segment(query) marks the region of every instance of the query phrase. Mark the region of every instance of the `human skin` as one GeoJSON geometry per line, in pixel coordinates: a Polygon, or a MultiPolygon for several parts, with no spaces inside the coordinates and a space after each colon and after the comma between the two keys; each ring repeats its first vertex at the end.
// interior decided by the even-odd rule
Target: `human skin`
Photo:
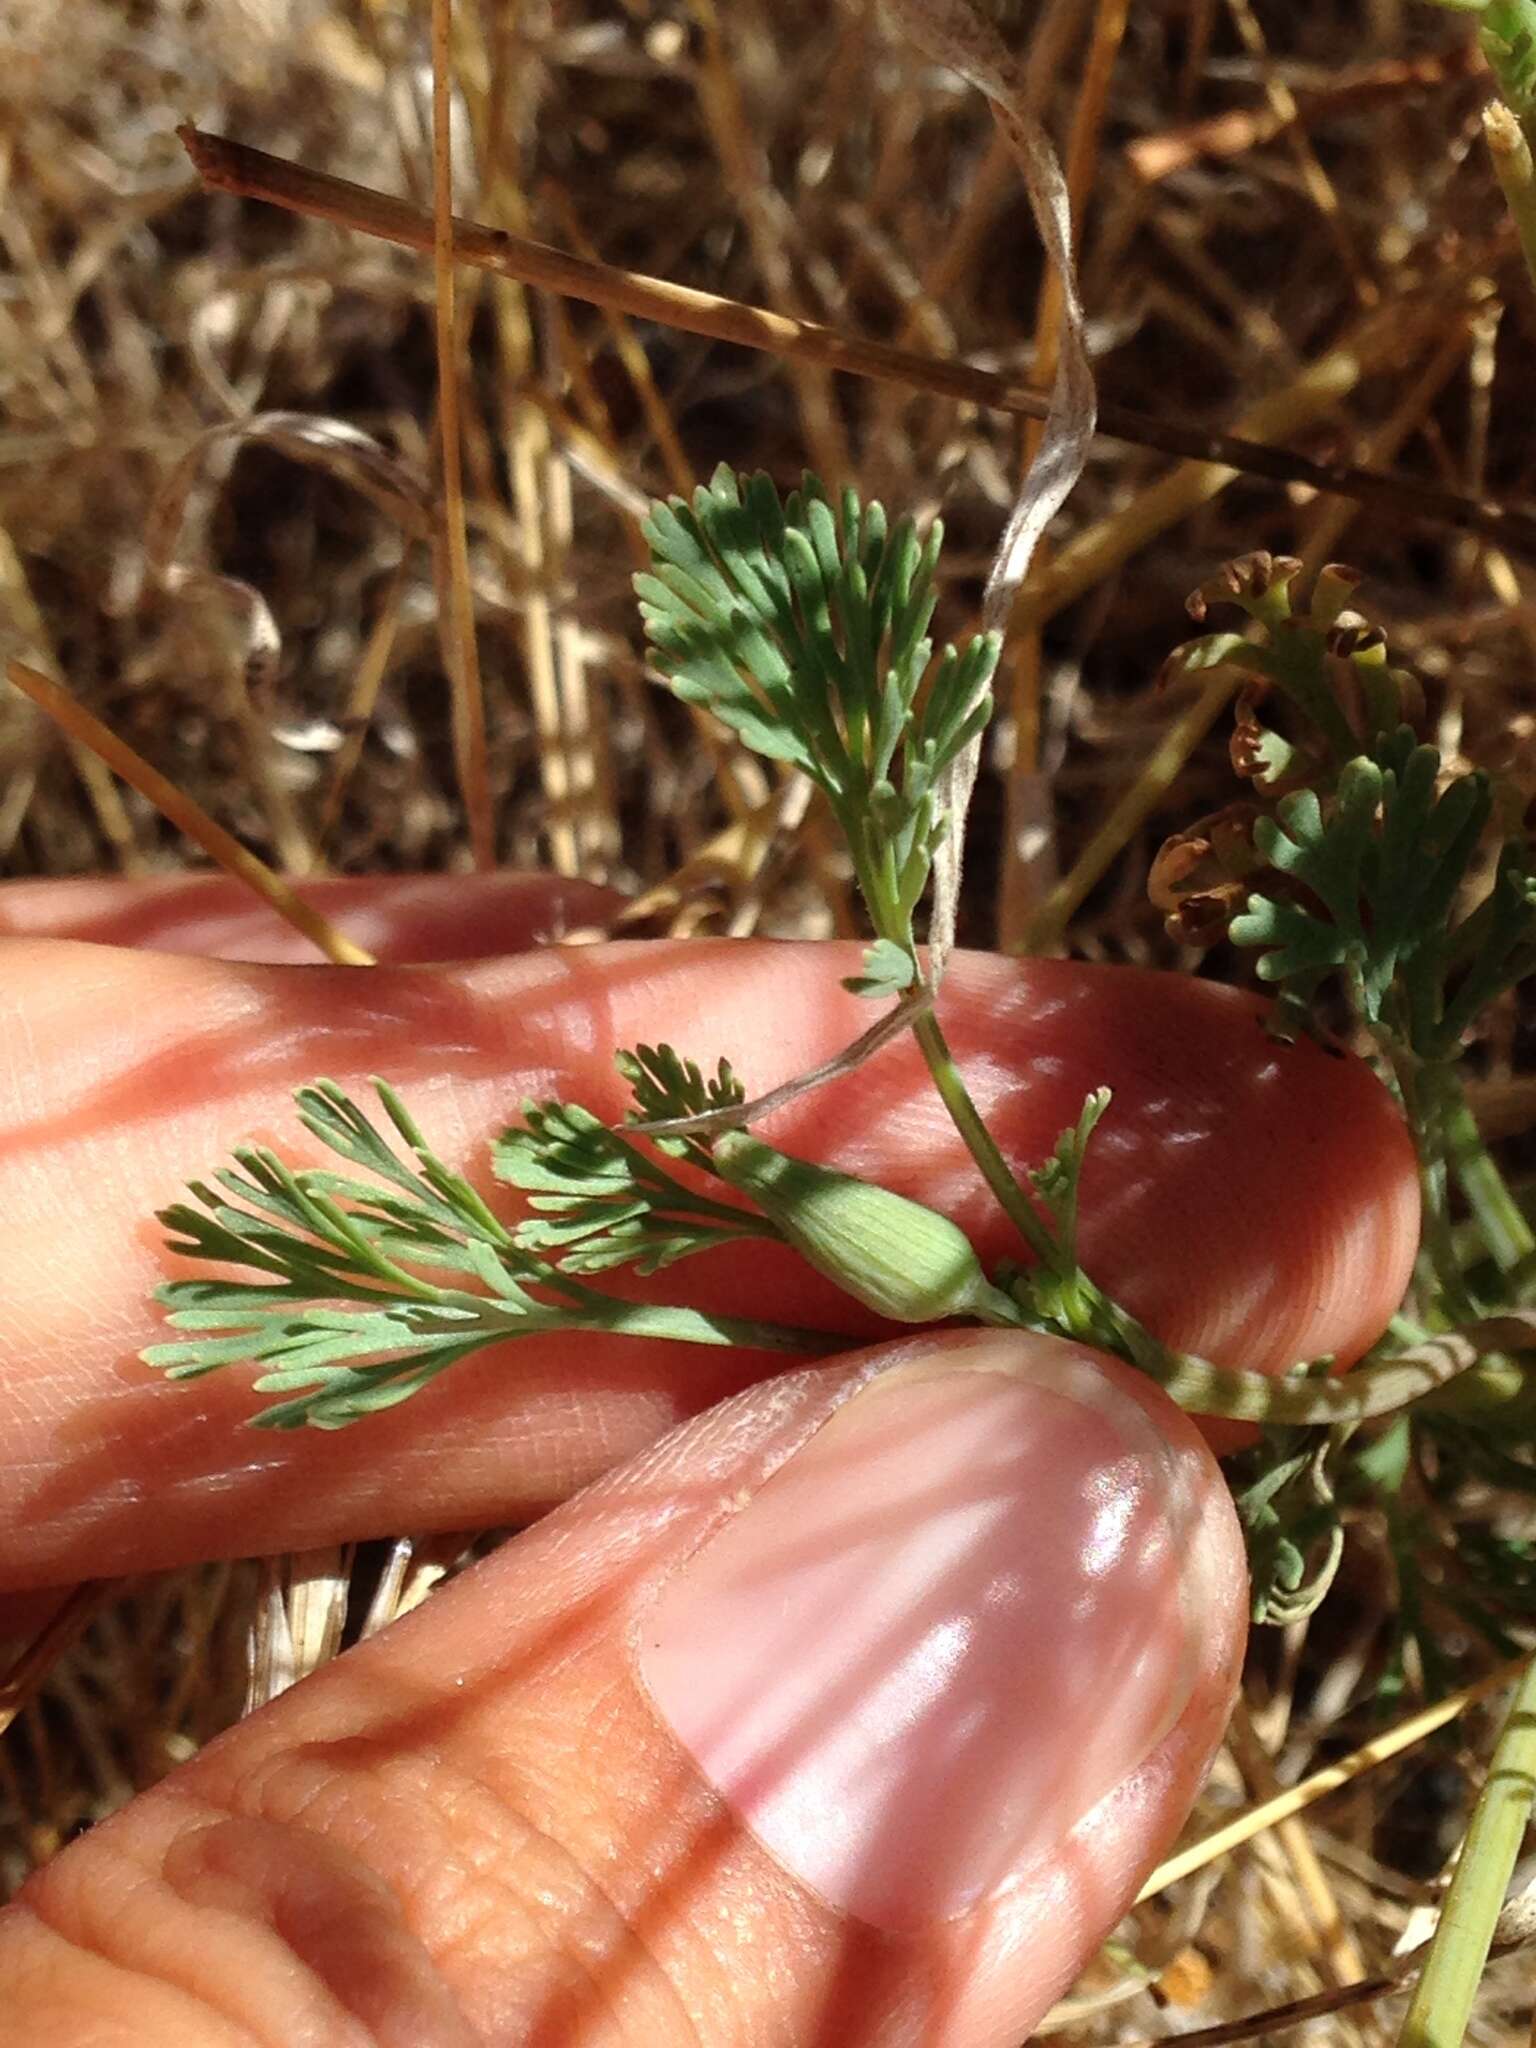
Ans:
{"type": "MultiPolygon", "coordinates": [[[[166,1335],[150,1293],[173,1269],[153,1214],[254,1138],[301,1162],[324,1156],[296,1123],[291,1090],[325,1073],[362,1096],[375,1072],[397,1085],[438,1151],[489,1189],[489,1143],[527,1096],[565,1095],[616,1121],[625,1108],[614,1048],[667,1039],[693,1057],[727,1054],[754,1093],[813,1067],[867,1026],[870,1009],[838,986],[859,957],[853,947],[697,940],[554,948],[445,966],[264,966],[32,936],[0,944],[0,1300],[0,1431],[11,1473],[0,1502],[0,1590],[183,1562],[252,1546],[299,1547],[393,1530],[480,1525],[539,1513],[674,1424],[785,1364],[774,1354],[595,1337],[525,1339],[463,1362],[425,1396],[341,1434],[239,1432],[258,1403],[241,1371],[179,1386],[155,1378],[137,1354],[166,1335]]],[[[1327,1351],[1349,1362],[1372,1342],[1399,1301],[1418,1236],[1412,1150],[1391,1101],[1361,1064],[1268,1039],[1249,997],[1183,976],[970,954],[951,963],[940,1014],[979,1105],[1016,1167],[1042,1160],[1096,1085],[1115,1091],[1083,1176],[1084,1266],[1166,1341],[1231,1364],[1272,1371],[1327,1351]]],[[[763,1123],[762,1136],[930,1203],[960,1221],[989,1260],[1020,1250],[906,1040],[763,1123]]],[[[880,1334],[880,1325],[780,1246],[708,1253],[645,1285],[649,1294],[827,1333],[827,1345],[880,1334]]]]}
{"type": "MultiPolygon", "coordinates": [[[[153,1381],[132,1358],[157,1333],[143,1298],[164,1264],[146,1213],[252,1133],[305,1157],[283,1097],[321,1069],[352,1085],[387,1071],[453,1163],[472,1165],[522,1092],[564,1092],[617,1114],[609,1050],[639,1037],[732,1056],[755,1089],[815,1062],[868,1020],[836,987],[844,949],[707,945],[594,948],[431,970],[261,967],[107,947],[40,937],[34,899],[30,938],[0,941],[0,1295],[9,1307],[0,1378],[0,1582],[22,1589],[204,1555],[515,1516],[595,1482],[410,1618],[301,1685],[51,1863],[0,1922],[0,2045],[30,2043],[586,2048],[982,2048],[1019,2039],[1097,1946],[1180,1826],[1222,1730],[1246,1627],[1242,1550],[1221,1476],[1194,1427],[1137,1373],[1044,1339],[976,1332],[914,1337],[784,1375],[782,1360],[669,1346],[509,1348],[401,1410],[338,1436],[236,1437],[252,1396],[238,1374],[184,1389],[153,1381]],[[789,1651],[763,1634],[763,1610],[793,1617],[789,1651]]],[[[1089,1190],[1085,1264],[1172,1340],[1272,1370],[1309,1351],[1359,1352],[1395,1307],[1417,1234],[1411,1156],[1385,1095],[1353,1064],[1271,1045],[1246,1000],[1193,982],[970,957],[953,967],[943,1017],[979,1098],[1017,1164],[1038,1158],[1100,1080],[1118,1091],[1089,1190]]],[[[990,1257],[1009,1246],[904,1046],[775,1122],[775,1140],[886,1180],[955,1214],[990,1257]]],[[[698,1301],[876,1336],[817,1279],[753,1246],[750,1267],[662,1276],[698,1301]]]]}

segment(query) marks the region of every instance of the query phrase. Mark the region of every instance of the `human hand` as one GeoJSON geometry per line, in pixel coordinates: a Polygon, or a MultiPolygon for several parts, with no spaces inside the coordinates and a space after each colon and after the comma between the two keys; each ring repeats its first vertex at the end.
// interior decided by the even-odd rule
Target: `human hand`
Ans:
{"type": "MultiPolygon", "coordinates": [[[[610,1047],[641,1037],[729,1052],[756,1089],[816,1062],[864,1022],[826,948],[660,944],[549,953],[437,971],[254,968],[29,937],[0,946],[0,1215],[1,1345],[0,1584],[14,1588],[363,1534],[511,1519],[608,1475],[395,1628],[308,1680],[48,1866],[0,1926],[0,2042],[440,2043],[976,2044],[1018,2038],[1098,1945],[1182,1821],[1222,1727],[1245,1627],[1241,1548],[1222,1481],[1192,1425],[1139,1375],[1046,1340],[976,1332],[923,1336],[765,1382],[783,1362],[667,1346],[539,1343],[457,1368],[431,1397],[336,1436],[235,1437],[251,1393],[233,1380],[168,1388],[133,1361],[156,1333],[146,1297],[164,1262],[148,1213],[253,1131],[300,1155],[285,1096],[316,1072],[397,1079],[453,1164],[469,1164],[524,1093],[565,1092],[616,1114],[610,1047]],[[653,1450],[670,1422],[711,1409],[653,1450]]],[[[1358,1067],[1265,1040],[1245,999],[1192,981],[969,958],[952,968],[945,1018],[983,1108],[1015,1158],[1040,1157],[1093,1084],[1117,1090],[1090,1179],[1084,1262],[1166,1339],[1250,1366],[1363,1347],[1396,1304],[1416,1237],[1411,1157],[1387,1099],[1358,1067]]],[[[945,1207],[994,1255],[1007,1246],[906,1045],[776,1122],[775,1139],[945,1207]]],[[[789,1256],[759,1249],[698,1279],[696,1302],[880,1334],[789,1256]]],[[[13,888],[0,927],[188,943],[191,903],[13,888]]],[[[506,883],[452,883],[466,953],[512,945],[506,883]]],[[[401,887],[378,886],[370,944],[417,951],[401,887]]],[[[231,942],[207,919],[193,942],[212,952],[231,942]]]]}

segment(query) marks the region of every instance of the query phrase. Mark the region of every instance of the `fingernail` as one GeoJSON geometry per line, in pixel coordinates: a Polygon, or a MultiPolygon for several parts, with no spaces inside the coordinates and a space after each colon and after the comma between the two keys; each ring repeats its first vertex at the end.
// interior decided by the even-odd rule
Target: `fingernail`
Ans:
{"type": "Polygon", "coordinates": [[[642,1619],[637,1661],[657,1710],[709,1780],[774,1858],[837,1909],[886,1930],[911,1930],[960,1915],[1020,1878],[1144,1760],[1178,1719],[1194,1687],[1197,1616],[1191,1605],[1190,1553],[1198,1550],[1198,1450],[1176,1448],[1087,1351],[1012,1334],[987,1337],[868,1382],[689,1559],[642,1619]]]}

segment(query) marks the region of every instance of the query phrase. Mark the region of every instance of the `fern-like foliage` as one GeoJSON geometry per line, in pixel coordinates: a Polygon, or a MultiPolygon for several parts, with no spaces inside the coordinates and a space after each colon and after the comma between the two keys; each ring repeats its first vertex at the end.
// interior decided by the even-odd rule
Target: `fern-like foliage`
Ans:
{"type": "Polygon", "coordinates": [[[860,886],[886,947],[852,986],[867,994],[899,993],[916,979],[911,923],[948,822],[937,806],[940,777],[991,717],[988,687],[1000,652],[996,636],[983,635],[937,656],[929,637],[942,528],[936,521],[923,541],[909,518],[890,526],[882,507],[845,490],[837,510],[813,475],[784,502],[766,475],[743,480],[723,465],[689,503],[677,497],[655,506],[645,528],[653,567],[634,581],[655,660],[679,698],[708,708],[757,752],[795,765],[822,789],[847,839],[860,886]]]}
{"type": "Polygon", "coordinates": [[[349,1168],[292,1168],[268,1148],[243,1147],[211,1183],[193,1183],[191,1200],[159,1213],[172,1253],[217,1267],[215,1277],[167,1281],[155,1293],[177,1338],[146,1350],[143,1360],[173,1379],[192,1379],[242,1363],[259,1366],[258,1392],[284,1396],[252,1419],[264,1428],[339,1428],[411,1397],[462,1358],[524,1336],[605,1333],[818,1354],[832,1341],[817,1333],[610,1296],[585,1285],[578,1273],[632,1261],[650,1270],[728,1236],[775,1234],[766,1220],[702,1201],[620,1142],[608,1150],[587,1114],[548,1104],[522,1155],[525,1182],[546,1187],[550,1222],[515,1235],[466,1180],[439,1160],[394,1089],[374,1083],[392,1138],[335,1083],[323,1081],[297,1091],[303,1125],[349,1168]]]}
{"type": "MultiPolygon", "coordinates": [[[[732,1108],[745,1101],[745,1091],[727,1058],[718,1059],[714,1074],[707,1078],[698,1064],[679,1055],[670,1045],[640,1045],[631,1050],[620,1050],[614,1062],[630,1089],[633,1105],[628,1121],[645,1125],[684,1120],[732,1108]]],[[[706,1172],[715,1171],[709,1145],[696,1136],[657,1136],[657,1148],[675,1159],[686,1160],[706,1172]]]]}
{"type": "Polygon", "coordinates": [[[1298,791],[1253,825],[1254,848],[1268,868],[1294,886],[1288,897],[1256,889],[1230,928],[1235,943],[1260,949],[1259,975],[1276,986],[1292,1015],[1303,1015],[1325,974],[1344,973],[1361,1016],[1377,1031],[1394,1033],[1422,1060],[1451,1058],[1462,1033],[1485,1004],[1536,965],[1536,887],[1519,846],[1506,848],[1493,889],[1475,912],[1456,917],[1491,814],[1492,797],[1486,776],[1472,772],[1440,786],[1441,756],[1403,727],[1371,757],[1347,762],[1326,805],[1315,790],[1298,791]]]}
{"type": "MultiPolygon", "coordinates": [[[[780,1233],[760,1214],[714,1200],[679,1180],[646,1151],[580,1105],[553,1101],[523,1104],[523,1124],[502,1134],[492,1153],[497,1176],[526,1194],[533,1214],[515,1227],[517,1247],[549,1259],[567,1273],[595,1273],[628,1264],[647,1275],[703,1251],[745,1238],[775,1238],[780,1233]]],[[[731,1107],[745,1099],[743,1090],[725,1060],[707,1082],[698,1066],[664,1045],[620,1052],[616,1061],[634,1096],[632,1120],[663,1121],[731,1107]]],[[[656,1148],[699,1169],[714,1171],[708,1147],[695,1137],[655,1138],[656,1148]]]]}
{"type": "Polygon", "coordinates": [[[1259,952],[1258,974],[1278,991],[1277,1026],[1290,1035],[1310,1025],[1321,984],[1337,974],[1389,1062],[1446,1064],[1486,1005],[1536,967],[1536,873],[1526,841],[1512,839],[1493,858],[1492,886],[1485,879],[1495,791],[1481,770],[1447,776],[1439,750],[1418,741],[1412,723],[1423,702],[1413,677],[1390,664],[1383,634],[1345,606],[1359,579],[1337,564],[1321,571],[1305,606],[1294,597],[1300,563],[1256,554],[1229,564],[1189,600],[1197,619],[1215,602],[1236,604],[1251,620],[1248,633],[1210,632],[1176,652],[1172,665],[1185,673],[1227,669],[1240,681],[1231,758],[1255,797],[1170,840],[1154,863],[1153,890],[1178,937],[1205,943],[1222,934],[1259,952]]]}

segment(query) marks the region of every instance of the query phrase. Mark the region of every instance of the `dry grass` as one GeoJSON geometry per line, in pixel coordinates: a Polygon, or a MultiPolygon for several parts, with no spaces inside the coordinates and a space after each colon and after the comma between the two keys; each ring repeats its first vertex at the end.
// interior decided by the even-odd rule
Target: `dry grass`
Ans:
{"type": "MultiPolygon", "coordinates": [[[[629,586],[644,498],[728,459],[791,479],[806,462],[950,526],[949,625],[970,615],[1031,429],[998,411],[710,341],[463,269],[445,321],[430,259],[199,188],[172,130],[183,118],[433,208],[430,12],[405,0],[71,0],[67,36],[51,0],[0,1],[0,648],[63,676],[98,719],[277,870],[467,868],[480,856],[616,881],[681,928],[818,936],[853,929],[847,875],[813,806],[655,689],[641,666],[629,586]],[[433,537],[445,424],[463,474],[448,532],[433,537]],[[436,347],[458,353],[457,419],[438,417],[436,347]]],[[[1106,401],[1198,434],[1233,428],[1324,460],[1388,465],[1443,493],[1535,497],[1534,309],[1479,136],[1483,84],[1465,21],[1394,0],[1288,9],[1236,0],[1047,0],[1035,19],[1032,72],[1041,110],[1067,145],[1097,369],[1106,401]]],[[[970,89],[901,53],[863,0],[595,0],[554,10],[459,0],[453,173],[460,212],[669,280],[1028,383],[1052,360],[1056,314],[1005,155],[970,89]]],[[[1143,892],[1158,839],[1228,795],[1219,697],[1154,686],[1189,590],[1222,558],[1260,546],[1361,567],[1369,600],[1428,680],[1443,745],[1530,774],[1531,568],[1495,545],[1421,516],[1409,491],[1390,512],[1105,440],[1019,602],[1001,717],[978,794],[962,936],[972,944],[1064,943],[1085,957],[1181,964],[1143,892]]],[[[0,1875],[6,1882],[341,1639],[422,1595],[464,1544],[402,1546],[182,1574],[122,1594],[87,1594],[26,1671],[25,1701],[0,1752],[0,1875]]],[[[1374,1972],[1421,1927],[1491,1732],[1485,1708],[1141,1907],[1081,1991],[1073,2032],[1106,2043],[1217,2021],[1374,1972]]],[[[1256,1652],[1247,1710],[1192,1826],[1203,1833],[1377,1730],[1365,1697],[1383,1654],[1390,1576],[1364,1527],[1337,1603],[1256,1652]]],[[[0,874],[144,873],[184,864],[186,845],[157,811],[10,694],[0,700],[0,874]]],[[[1505,1016],[1485,1049],[1490,1098],[1520,1127],[1519,1019],[1505,1016]]],[[[1477,2038],[1512,2040],[1530,2002],[1518,1962],[1490,1977],[1477,2038]]],[[[1369,2005],[1311,2023],[1319,2041],[1386,2039],[1369,2005]]]]}

